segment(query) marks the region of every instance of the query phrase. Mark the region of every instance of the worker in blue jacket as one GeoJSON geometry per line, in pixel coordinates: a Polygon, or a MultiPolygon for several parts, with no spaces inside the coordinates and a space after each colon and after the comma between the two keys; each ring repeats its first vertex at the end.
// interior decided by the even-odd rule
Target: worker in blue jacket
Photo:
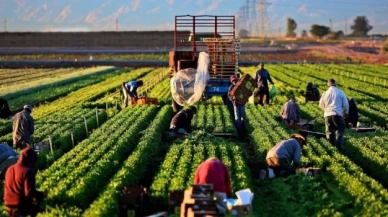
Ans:
{"type": "Polygon", "coordinates": [[[133,80],[135,81],[130,81],[126,83],[125,82],[122,84],[123,92],[124,97],[123,108],[126,108],[128,105],[128,101],[130,98],[131,102],[138,99],[137,90],[137,88],[143,86],[143,81],[141,80],[137,80],[139,81],[133,80]]]}
{"type": "Polygon", "coordinates": [[[259,99],[259,103],[260,105],[264,105],[264,96],[266,96],[265,104],[269,105],[270,96],[269,95],[269,89],[268,80],[272,85],[274,84],[268,71],[264,67],[264,63],[261,63],[260,65],[260,69],[256,72],[256,76],[255,79],[257,83],[258,87],[259,99]]]}

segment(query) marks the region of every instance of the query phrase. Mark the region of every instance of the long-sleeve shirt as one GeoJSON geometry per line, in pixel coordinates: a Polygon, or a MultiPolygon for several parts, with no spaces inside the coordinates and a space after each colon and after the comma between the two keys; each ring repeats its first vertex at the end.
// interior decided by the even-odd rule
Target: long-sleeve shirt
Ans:
{"type": "Polygon", "coordinates": [[[214,191],[219,192],[226,193],[228,197],[230,197],[232,193],[231,185],[230,176],[228,169],[225,164],[223,164],[220,160],[213,158],[214,159],[209,159],[199,165],[195,173],[194,184],[213,184],[213,187],[214,191]]]}
{"type": "Polygon", "coordinates": [[[12,148],[7,145],[1,144],[0,145],[0,164],[4,161],[10,157],[13,157],[11,156],[17,157],[18,155],[12,148]]]}
{"type": "Polygon", "coordinates": [[[125,85],[126,88],[132,97],[138,98],[137,93],[137,88],[139,87],[138,82],[139,81],[129,81],[131,82],[127,82],[125,85]]]}
{"type": "Polygon", "coordinates": [[[193,117],[193,113],[191,109],[184,109],[186,110],[182,110],[175,115],[171,121],[170,126],[170,128],[174,128],[177,129],[182,128],[189,133],[193,130],[192,129],[191,122],[193,117]]]}
{"type": "Polygon", "coordinates": [[[232,103],[234,105],[244,105],[246,104],[242,103],[236,99],[231,95],[231,92],[235,85],[232,84],[229,88],[228,91],[228,98],[232,103]]]}
{"type": "Polygon", "coordinates": [[[38,159],[36,152],[30,148],[25,148],[21,153],[17,163],[8,168],[5,178],[4,187],[4,204],[9,207],[15,207],[26,206],[26,204],[31,203],[33,198],[40,200],[43,198],[43,193],[36,190],[35,183],[35,174],[33,169],[38,159]]]}
{"type": "Polygon", "coordinates": [[[255,80],[257,81],[258,88],[263,87],[267,89],[268,89],[268,81],[272,84],[274,84],[269,73],[266,69],[261,69],[257,71],[256,74],[255,80]]]}
{"type": "Polygon", "coordinates": [[[273,147],[271,148],[267,154],[266,159],[268,159],[274,157],[281,159],[281,158],[285,158],[287,159],[289,163],[294,162],[295,165],[299,165],[302,153],[301,152],[301,147],[299,143],[296,139],[290,139],[286,140],[283,140],[278,143],[273,147]]]}
{"type": "Polygon", "coordinates": [[[281,110],[280,114],[284,120],[292,120],[296,122],[300,119],[300,110],[298,105],[294,100],[290,100],[284,104],[281,110]]]}
{"type": "Polygon", "coordinates": [[[31,136],[34,132],[34,122],[32,117],[31,117],[30,113],[25,110],[18,113],[14,116],[13,125],[13,141],[15,145],[17,142],[21,142],[23,141],[29,144],[31,144],[31,136]]]}
{"type": "Polygon", "coordinates": [[[324,117],[332,116],[337,115],[342,116],[343,113],[348,115],[349,111],[349,107],[348,100],[346,96],[343,91],[339,89],[334,86],[331,86],[328,90],[323,93],[319,102],[320,108],[324,110],[324,117]]]}

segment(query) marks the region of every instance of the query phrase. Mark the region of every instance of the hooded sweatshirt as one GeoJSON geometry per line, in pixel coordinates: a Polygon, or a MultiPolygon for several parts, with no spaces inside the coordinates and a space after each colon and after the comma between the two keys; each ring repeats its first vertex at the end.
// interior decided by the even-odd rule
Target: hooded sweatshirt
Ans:
{"type": "Polygon", "coordinates": [[[35,183],[35,176],[34,167],[37,162],[38,158],[37,154],[33,149],[29,148],[25,148],[20,154],[18,162],[7,170],[5,179],[4,188],[4,204],[9,207],[18,207],[22,206],[27,203],[30,203],[32,198],[35,198],[39,200],[43,199],[43,193],[36,190],[35,183]]]}
{"type": "Polygon", "coordinates": [[[215,192],[219,192],[226,193],[228,197],[230,197],[232,193],[231,185],[230,176],[228,169],[224,163],[223,163],[219,160],[215,158],[212,158],[207,160],[200,165],[199,166],[196,171],[194,181],[195,184],[213,184],[213,188],[215,192]]]}

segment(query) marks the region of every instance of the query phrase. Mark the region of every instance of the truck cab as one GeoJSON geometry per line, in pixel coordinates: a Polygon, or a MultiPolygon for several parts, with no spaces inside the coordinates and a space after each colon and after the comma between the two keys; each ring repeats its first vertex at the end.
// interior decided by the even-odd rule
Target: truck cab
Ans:
{"type": "Polygon", "coordinates": [[[235,38],[235,16],[224,16],[202,15],[197,16],[185,15],[175,16],[174,45],[174,50],[169,52],[169,66],[173,75],[182,69],[191,68],[197,68],[197,65],[199,52],[204,51],[208,53],[210,60],[209,69],[210,79],[203,94],[204,101],[214,96],[221,96],[225,100],[229,87],[231,84],[229,79],[231,75],[238,74],[238,63],[240,51],[240,45],[239,40],[235,38]]]}

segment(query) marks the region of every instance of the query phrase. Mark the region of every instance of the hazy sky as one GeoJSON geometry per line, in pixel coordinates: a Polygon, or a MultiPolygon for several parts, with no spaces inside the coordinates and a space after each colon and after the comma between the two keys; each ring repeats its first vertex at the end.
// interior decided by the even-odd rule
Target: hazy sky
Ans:
{"type": "MultiPolygon", "coordinates": [[[[121,30],[173,30],[174,15],[190,14],[195,15],[205,14],[214,15],[242,15],[240,8],[248,1],[245,0],[0,0],[0,19],[7,18],[7,31],[87,31],[114,30],[116,17],[119,21],[121,30]]],[[[383,33],[388,34],[388,0],[271,0],[267,0],[266,10],[270,25],[267,31],[277,35],[280,29],[281,35],[285,33],[287,17],[294,18],[298,25],[297,32],[298,36],[302,30],[310,30],[311,24],[317,24],[329,26],[332,19],[333,30],[345,30],[345,18],[348,18],[348,33],[355,17],[359,15],[367,16],[373,28],[372,33],[383,33]]],[[[0,31],[4,31],[4,22],[0,22],[0,31]]]]}

